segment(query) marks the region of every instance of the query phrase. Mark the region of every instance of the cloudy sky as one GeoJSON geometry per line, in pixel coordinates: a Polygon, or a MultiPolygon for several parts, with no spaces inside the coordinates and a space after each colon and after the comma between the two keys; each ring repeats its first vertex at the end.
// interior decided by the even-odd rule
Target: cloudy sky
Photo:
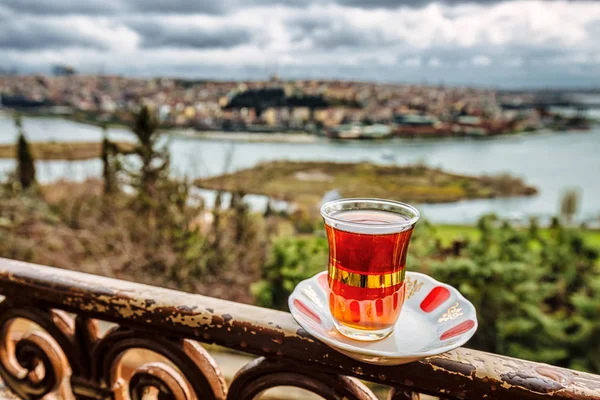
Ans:
{"type": "Polygon", "coordinates": [[[163,75],[222,79],[243,78],[257,79],[276,73],[285,78],[332,78],[502,86],[600,87],[600,1],[550,1],[454,0],[432,1],[404,0],[56,0],[0,0],[0,68],[16,68],[24,72],[48,72],[53,64],[66,63],[88,73],[102,72],[147,76],[163,75]]]}

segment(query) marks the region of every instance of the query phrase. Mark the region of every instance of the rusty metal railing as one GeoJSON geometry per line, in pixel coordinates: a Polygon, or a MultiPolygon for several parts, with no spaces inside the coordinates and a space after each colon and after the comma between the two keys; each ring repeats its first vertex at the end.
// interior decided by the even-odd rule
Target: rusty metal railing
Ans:
{"type": "Polygon", "coordinates": [[[388,399],[415,399],[422,393],[453,399],[600,399],[600,376],[463,348],[401,366],[387,367],[365,364],[346,357],[314,339],[299,327],[290,314],[212,298],[65,270],[0,259],[0,294],[7,298],[0,304],[0,375],[5,384],[21,398],[38,399],[53,391],[59,398],[114,399],[170,398],[177,399],[251,399],[268,388],[279,386],[296,386],[316,393],[327,399],[375,399],[373,394],[360,380],[391,386],[388,399]],[[228,386],[213,359],[198,342],[212,343],[260,356],[237,373],[228,386]],[[127,352],[133,349],[146,349],[162,355],[163,361],[142,363],[125,371],[123,360],[127,352]],[[39,328],[23,333],[14,333],[13,325],[21,318],[37,324],[39,328]],[[104,334],[98,334],[98,320],[119,324],[104,334]]]}

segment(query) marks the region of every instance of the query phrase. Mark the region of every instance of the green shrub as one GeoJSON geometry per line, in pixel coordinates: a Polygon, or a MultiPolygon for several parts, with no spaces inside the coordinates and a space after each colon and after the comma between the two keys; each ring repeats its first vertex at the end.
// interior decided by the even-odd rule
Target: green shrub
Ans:
{"type": "Polygon", "coordinates": [[[291,238],[277,238],[273,243],[267,262],[262,266],[261,279],[251,287],[258,305],[280,309],[287,309],[287,298],[299,282],[327,268],[328,256],[327,238],[319,237],[291,238]]]}
{"type": "Polygon", "coordinates": [[[458,288],[478,309],[479,330],[467,346],[487,351],[598,373],[600,369],[600,272],[595,264],[599,250],[586,246],[580,232],[556,225],[542,238],[535,225],[527,229],[516,229],[505,223],[499,223],[492,218],[483,218],[478,225],[481,234],[479,239],[471,243],[461,257],[454,257],[432,263],[431,272],[434,277],[458,288]]]}

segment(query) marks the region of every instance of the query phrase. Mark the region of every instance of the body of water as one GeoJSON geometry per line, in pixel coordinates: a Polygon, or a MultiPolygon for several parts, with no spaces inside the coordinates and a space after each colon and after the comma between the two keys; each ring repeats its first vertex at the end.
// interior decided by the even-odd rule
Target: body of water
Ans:
{"type": "MultiPolygon", "coordinates": [[[[178,136],[168,137],[174,171],[189,178],[219,174],[225,171],[227,154],[232,152],[229,171],[250,167],[261,161],[286,159],[293,160],[342,161],[367,161],[384,164],[409,164],[419,162],[453,172],[476,175],[508,173],[520,177],[540,190],[538,196],[502,199],[472,200],[449,204],[423,205],[419,207],[427,218],[436,222],[456,223],[473,222],[483,213],[494,212],[502,216],[522,218],[530,215],[546,218],[557,213],[562,192],[570,187],[580,191],[579,219],[587,220],[600,217],[600,128],[596,127],[590,131],[562,133],[552,132],[482,139],[453,139],[420,141],[398,140],[386,142],[331,142],[325,139],[315,143],[251,143],[208,140],[178,136]]],[[[29,141],[99,141],[102,134],[98,128],[61,119],[43,118],[26,118],[23,123],[29,141]]],[[[89,176],[100,176],[101,164],[99,160],[72,162],[37,162],[39,181],[47,182],[59,179],[84,179],[89,176]]],[[[15,142],[16,134],[12,121],[8,116],[0,117],[0,143],[15,142]]],[[[110,129],[110,138],[121,140],[132,140],[132,135],[123,129],[110,129]]],[[[14,168],[14,160],[0,160],[0,171],[6,172],[14,168]]]]}

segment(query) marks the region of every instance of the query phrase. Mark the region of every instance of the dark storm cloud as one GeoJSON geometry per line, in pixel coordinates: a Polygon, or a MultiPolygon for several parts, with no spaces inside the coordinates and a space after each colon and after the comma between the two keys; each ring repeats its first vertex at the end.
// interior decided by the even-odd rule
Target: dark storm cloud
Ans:
{"type": "MultiPolygon", "coordinates": [[[[335,3],[346,6],[368,9],[384,8],[391,9],[396,9],[405,6],[415,8],[424,7],[436,1],[434,0],[333,0],[335,3]]],[[[441,0],[440,3],[448,5],[454,5],[470,3],[471,4],[491,4],[499,2],[503,0],[441,0]]]]}
{"type": "Polygon", "coordinates": [[[180,13],[185,14],[193,14],[197,13],[204,14],[222,14],[227,12],[229,4],[227,0],[223,1],[215,0],[178,0],[174,1],[164,0],[129,0],[124,2],[129,10],[140,13],[157,13],[176,14],[180,13]]]}
{"type": "Polygon", "coordinates": [[[286,25],[291,33],[292,42],[300,42],[309,39],[314,49],[319,49],[331,50],[341,48],[361,48],[367,46],[374,46],[390,44],[392,42],[380,31],[371,29],[367,30],[353,26],[342,18],[336,17],[316,17],[300,16],[286,21],[286,25]]]}
{"type": "Polygon", "coordinates": [[[39,15],[67,15],[71,14],[92,15],[144,14],[150,13],[171,14],[203,14],[216,15],[230,13],[251,6],[278,5],[298,7],[304,7],[312,2],[319,1],[327,2],[331,0],[175,0],[171,1],[167,0],[1,0],[0,6],[4,6],[16,13],[39,15]]]}
{"type": "Polygon", "coordinates": [[[217,48],[229,48],[252,42],[252,32],[241,28],[234,27],[214,29],[210,29],[199,26],[185,26],[175,23],[169,25],[157,22],[141,21],[128,23],[127,25],[141,36],[141,46],[147,48],[167,47],[176,48],[194,48],[198,49],[217,48]]]}
{"type": "Polygon", "coordinates": [[[327,2],[331,0],[178,0],[174,1],[160,0],[127,0],[126,3],[129,10],[141,13],[189,14],[199,13],[202,14],[226,14],[242,10],[249,7],[256,6],[270,6],[279,5],[291,7],[305,7],[310,4],[317,1],[323,1],[327,2]]]}
{"type": "MultiPolygon", "coordinates": [[[[172,14],[200,14],[219,15],[226,14],[254,6],[273,6],[278,5],[287,7],[304,8],[314,4],[326,5],[335,4],[366,9],[381,8],[395,9],[404,6],[416,8],[425,7],[435,0],[174,0],[170,1],[166,0],[1,0],[0,6],[4,6],[16,13],[39,15],[67,15],[71,14],[92,15],[143,14],[151,13],[172,14]]],[[[465,3],[473,3],[486,4],[498,2],[501,0],[442,0],[444,4],[453,5],[465,3]]]]}
{"type": "Polygon", "coordinates": [[[45,15],[64,15],[73,14],[94,15],[111,14],[119,12],[122,8],[122,2],[118,0],[103,0],[99,1],[87,0],[2,0],[0,4],[6,7],[16,13],[24,14],[45,15]]]}
{"type": "MultiPolygon", "coordinates": [[[[397,9],[401,7],[420,8],[425,7],[432,3],[438,3],[450,6],[469,4],[489,5],[514,0],[320,0],[324,3],[328,3],[332,2],[340,5],[365,9],[377,9],[381,8],[390,9],[397,9]]],[[[542,0],[550,3],[561,1],[559,0],[542,0]]],[[[600,0],[586,0],[590,2],[596,2],[600,0]]]]}
{"type": "Polygon", "coordinates": [[[40,22],[16,20],[8,17],[0,18],[0,49],[22,50],[55,49],[74,47],[82,47],[100,49],[107,48],[101,41],[81,35],[71,30],[65,29],[56,24],[40,22]]]}
{"type": "Polygon", "coordinates": [[[38,15],[67,15],[71,14],[92,15],[108,15],[154,13],[173,14],[225,14],[231,9],[232,0],[178,0],[174,1],[162,0],[2,0],[2,4],[11,10],[18,13],[38,15]]]}
{"type": "Polygon", "coordinates": [[[430,1],[410,0],[405,0],[401,1],[397,0],[374,0],[370,1],[356,0],[334,0],[335,3],[346,6],[364,8],[368,9],[379,8],[398,8],[402,6],[414,6],[427,5],[430,1]]]}
{"type": "Polygon", "coordinates": [[[383,36],[381,32],[369,30],[360,30],[353,27],[345,26],[340,26],[324,30],[318,30],[313,32],[308,36],[312,41],[314,47],[329,50],[341,48],[362,48],[368,46],[377,46],[386,45],[391,42],[383,36]]]}

